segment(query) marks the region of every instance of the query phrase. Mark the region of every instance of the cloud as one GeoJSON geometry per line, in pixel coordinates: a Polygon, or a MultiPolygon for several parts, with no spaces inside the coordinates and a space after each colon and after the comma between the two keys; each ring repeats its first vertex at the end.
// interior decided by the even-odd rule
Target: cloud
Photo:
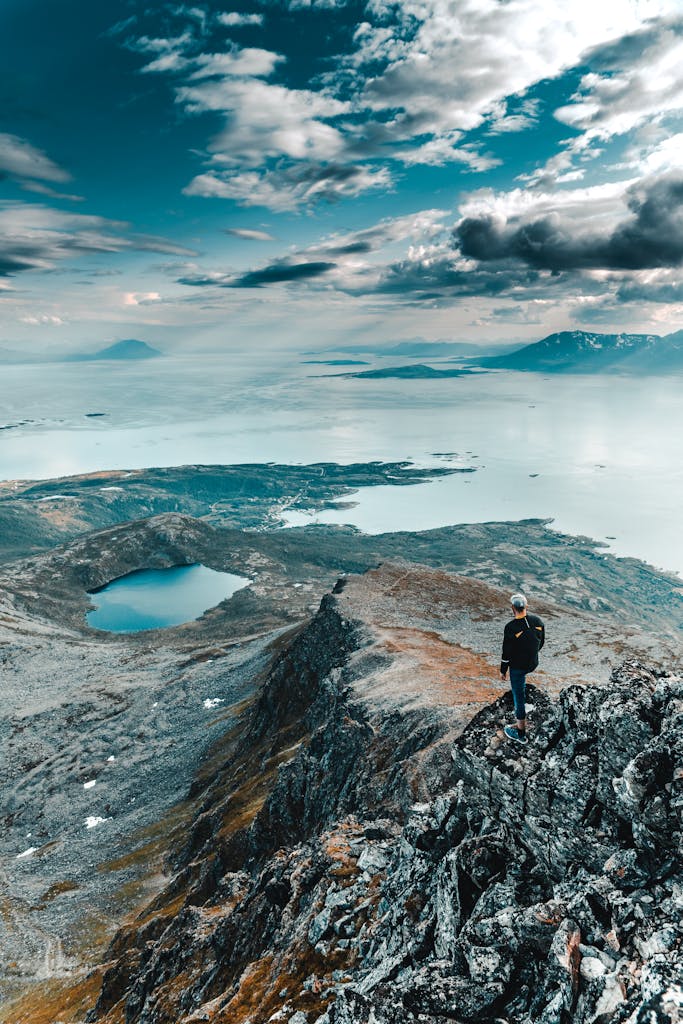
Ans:
{"type": "Polygon", "coordinates": [[[189,274],[179,279],[179,283],[192,286],[215,286],[227,288],[259,288],[263,286],[305,280],[318,277],[335,268],[335,263],[320,261],[296,262],[283,259],[270,264],[260,269],[237,275],[203,274],[199,273],[189,274]]]}
{"type": "Polygon", "coordinates": [[[193,255],[192,251],[163,238],[155,236],[132,233],[127,223],[90,215],[77,214],[48,208],[42,205],[16,202],[2,202],[0,208],[0,275],[10,275],[25,270],[52,270],[60,261],[94,253],[116,253],[130,250],[162,252],[178,255],[193,255]]]}
{"type": "Polygon", "coordinates": [[[585,146],[594,140],[604,141],[616,135],[624,134],[651,117],[679,110],[683,100],[683,20],[662,22],[625,36],[608,46],[593,51],[587,58],[593,70],[583,76],[577,92],[568,103],[555,111],[555,117],[563,123],[584,132],[580,145],[585,146]]]}
{"type": "Polygon", "coordinates": [[[659,273],[654,276],[639,276],[632,280],[621,282],[616,291],[616,299],[622,304],[641,303],[652,303],[670,305],[683,305],[683,279],[679,276],[672,276],[666,273],[659,273]]]}
{"type": "Polygon", "coordinates": [[[71,175],[56,164],[41,151],[22,138],[11,134],[0,133],[0,175],[4,174],[17,179],[37,179],[41,181],[60,182],[70,181],[71,175]]]}
{"type": "Polygon", "coordinates": [[[489,153],[482,153],[479,147],[473,144],[467,143],[461,146],[456,145],[457,140],[463,137],[461,132],[438,136],[419,146],[415,147],[396,150],[393,155],[396,159],[400,159],[405,165],[410,166],[419,164],[437,166],[455,162],[463,164],[472,171],[482,172],[501,165],[502,161],[489,153]]]}
{"type": "Polygon", "coordinates": [[[84,197],[76,194],[66,193],[56,190],[41,182],[25,180],[19,182],[22,189],[28,191],[47,196],[47,197],[75,202],[85,202],[84,197]]]}
{"type": "MultiPolygon", "coordinates": [[[[675,11],[675,2],[594,5],[584,0],[574,4],[549,6],[533,0],[499,3],[483,0],[461,0],[456,6],[449,0],[407,0],[398,6],[387,0],[375,0],[367,6],[372,17],[358,27],[355,39],[357,47],[347,62],[368,74],[361,98],[373,111],[395,113],[387,127],[396,141],[413,140],[420,134],[430,134],[436,139],[447,138],[455,132],[467,132],[489,121],[499,131],[501,102],[509,97],[522,96],[531,86],[577,65],[586,50],[618,40],[625,33],[639,30],[646,16],[675,11]]],[[[444,160],[448,158],[448,148],[441,150],[444,160]]]]}
{"type": "Polygon", "coordinates": [[[231,287],[248,288],[261,287],[265,285],[316,278],[334,269],[335,264],[331,262],[316,261],[316,262],[297,263],[277,262],[258,270],[249,272],[240,276],[232,282],[231,287]]]}
{"type": "Polygon", "coordinates": [[[147,305],[161,301],[161,295],[157,292],[130,292],[124,293],[123,300],[124,306],[134,306],[147,305]]]}
{"type": "Polygon", "coordinates": [[[218,13],[217,18],[218,22],[223,25],[229,27],[258,26],[263,23],[263,14],[256,13],[246,14],[248,13],[229,12],[227,13],[218,13]]]}
{"type": "Polygon", "coordinates": [[[177,88],[177,101],[190,113],[219,112],[228,115],[224,129],[212,139],[209,148],[215,162],[236,166],[260,166],[268,158],[284,156],[295,160],[312,161],[333,161],[347,148],[342,131],[324,122],[350,111],[349,104],[319,92],[293,89],[267,83],[257,78],[240,78],[225,77],[177,88]]]}
{"type": "Polygon", "coordinates": [[[267,232],[255,229],[237,228],[225,228],[225,233],[245,240],[268,241],[275,241],[274,237],[267,232]]]}
{"type": "Polygon", "coordinates": [[[346,197],[351,197],[375,188],[388,189],[392,183],[387,168],[372,169],[366,166],[339,165],[334,163],[325,165],[305,164],[262,173],[253,171],[236,174],[216,172],[209,172],[198,176],[183,190],[185,194],[233,200],[243,207],[263,206],[276,211],[288,211],[323,200],[333,202],[346,197]]]}
{"type": "Polygon", "coordinates": [[[591,269],[632,270],[680,265],[683,261],[683,176],[679,173],[645,180],[629,187],[625,197],[629,214],[614,225],[606,225],[602,230],[591,221],[579,222],[557,210],[536,216],[532,207],[525,215],[506,217],[493,213],[464,217],[455,228],[455,236],[461,252],[466,257],[482,262],[511,260],[554,272],[591,269]]]}
{"type": "MultiPolygon", "coordinates": [[[[195,69],[189,76],[190,81],[211,78],[268,77],[284,59],[282,55],[259,48],[245,48],[224,53],[202,54],[195,58],[193,65],[195,69]]],[[[191,103],[201,105],[204,101],[200,92],[195,91],[191,96],[191,103]]]]}
{"type": "Polygon", "coordinates": [[[66,321],[61,317],[53,315],[48,315],[44,314],[39,316],[31,315],[23,316],[19,318],[21,322],[31,325],[44,326],[60,326],[64,325],[66,321]]]}
{"type": "Polygon", "coordinates": [[[180,35],[173,37],[152,37],[145,35],[134,39],[128,38],[125,43],[125,47],[134,52],[158,55],[154,59],[140,69],[142,73],[165,73],[182,71],[192,63],[185,55],[187,50],[195,43],[194,26],[192,30],[188,29],[180,35]]]}
{"type": "MultiPolygon", "coordinates": [[[[577,67],[590,67],[575,93],[555,113],[577,135],[526,180],[538,188],[581,180],[593,141],[627,129],[681,106],[681,39],[671,18],[679,11],[680,0],[634,0],[596,4],[588,0],[552,7],[538,0],[367,0],[355,29],[345,6],[358,18],[357,9],[343,0],[279,0],[275,6],[298,18],[304,36],[314,10],[327,10],[329,23],[345,42],[335,56],[322,47],[318,63],[325,59],[325,71],[303,82],[294,61],[288,62],[289,35],[281,34],[281,53],[256,47],[240,48],[229,40],[224,51],[198,53],[197,19],[204,25],[205,8],[176,7],[175,13],[187,17],[187,29],[179,35],[145,35],[125,45],[154,57],[142,70],[173,75],[176,102],[188,116],[210,113],[222,115],[223,127],[207,141],[203,170],[186,185],[185,194],[218,198],[285,211],[390,185],[397,177],[393,167],[458,165],[480,175],[501,164],[501,157],[489,150],[495,137],[526,130],[538,122],[541,102],[528,91],[577,67]],[[335,168],[348,168],[348,187],[333,179],[335,168]],[[648,94],[650,64],[653,69],[653,87],[648,94]],[[311,186],[307,185],[304,168],[309,168],[311,186]]],[[[263,13],[229,11],[212,14],[212,26],[258,28],[265,22],[263,13]]],[[[673,153],[662,150],[662,159],[673,159],[673,153]]]]}
{"type": "MultiPolygon", "coordinates": [[[[665,18],[658,23],[651,23],[601,46],[594,47],[584,55],[584,63],[592,69],[583,75],[576,91],[567,102],[555,110],[554,118],[579,133],[565,142],[562,150],[536,171],[524,178],[532,184],[547,187],[557,181],[570,180],[568,175],[583,175],[586,171],[575,166],[577,160],[584,163],[601,154],[603,146],[613,139],[644,128],[649,135],[657,126],[665,135],[670,134],[664,126],[667,118],[680,115],[683,104],[683,23],[678,5],[677,18],[665,18]]],[[[680,166],[680,153],[671,152],[663,143],[654,147],[658,150],[659,167],[648,166],[651,145],[645,144],[638,158],[630,164],[643,172],[680,166]]]]}
{"type": "Polygon", "coordinates": [[[292,11],[312,9],[313,10],[331,10],[344,8],[350,4],[351,0],[289,0],[288,9],[292,11]]]}
{"type": "Polygon", "coordinates": [[[294,251],[265,265],[241,273],[218,271],[203,271],[195,265],[188,265],[178,283],[196,287],[252,288],[287,282],[315,285],[317,280],[324,277],[324,287],[331,286],[339,291],[372,291],[379,269],[368,261],[368,257],[391,249],[400,244],[410,243],[409,251],[414,255],[418,252],[424,254],[437,237],[448,239],[448,230],[444,220],[447,211],[432,209],[396,218],[388,218],[368,228],[357,231],[330,235],[311,245],[294,251]]]}

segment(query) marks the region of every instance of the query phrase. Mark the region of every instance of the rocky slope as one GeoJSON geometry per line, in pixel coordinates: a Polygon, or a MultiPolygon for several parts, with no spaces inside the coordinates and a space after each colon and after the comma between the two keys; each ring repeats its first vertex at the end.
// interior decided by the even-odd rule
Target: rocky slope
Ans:
{"type": "MultiPolygon", "coordinates": [[[[72,1021],[86,1019],[104,1024],[266,1024],[369,1024],[471,1022],[614,1024],[673,1024],[683,1013],[681,826],[683,802],[683,683],[678,675],[630,661],[615,671],[590,674],[589,658],[573,672],[586,683],[559,690],[566,662],[549,651],[530,696],[532,740],[528,748],[513,748],[501,737],[510,699],[496,682],[495,659],[485,654],[488,632],[499,629],[502,594],[485,583],[417,567],[387,565],[362,577],[341,581],[306,628],[281,643],[256,701],[215,749],[210,769],[198,776],[190,794],[196,814],[173,847],[167,886],[118,934],[101,969],[87,977],[75,973],[68,991],[43,991],[39,1001],[14,1005],[6,1022],[72,1021]]],[[[562,609],[539,605],[553,638],[561,636],[562,609]]]]}

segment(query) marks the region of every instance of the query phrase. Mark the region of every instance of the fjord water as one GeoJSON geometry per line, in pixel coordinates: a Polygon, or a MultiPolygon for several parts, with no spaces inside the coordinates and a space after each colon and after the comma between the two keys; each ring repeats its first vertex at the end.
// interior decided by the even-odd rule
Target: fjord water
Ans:
{"type": "MultiPolygon", "coordinates": [[[[166,356],[149,364],[67,364],[4,367],[0,384],[1,424],[11,428],[0,431],[0,478],[45,478],[106,469],[188,464],[351,462],[412,459],[419,464],[477,468],[477,473],[459,474],[417,486],[368,488],[357,496],[357,507],[314,517],[291,516],[290,522],[331,521],[352,523],[368,531],[427,528],[463,522],[551,518],[556,529],[605,541],[613,553],[641,558],[667,570],[683,573],[683,533],[680,529],[680,509],[683,503],[683,465],[680,454],[683,419],[680,377],[572,376],[501,372],[440,380],[367,380],[325,375],[327,368],[302,365],[300,354],[267,352],[249,356],[219,355],[166,356]]],[[[409,362],[394,357],[389,364],[409,362]]]]}
{"type": "Polygon", "coordinates": [[[112,632],[131,632],[173,626],[196,618],[250,583],[248,579],[228,573],[216,571],[200,564],[159,569],[141,570],[116,579],[103,588],[89,595],[96,609],[87,613],[87,621],[91,627],[112,632]]]}

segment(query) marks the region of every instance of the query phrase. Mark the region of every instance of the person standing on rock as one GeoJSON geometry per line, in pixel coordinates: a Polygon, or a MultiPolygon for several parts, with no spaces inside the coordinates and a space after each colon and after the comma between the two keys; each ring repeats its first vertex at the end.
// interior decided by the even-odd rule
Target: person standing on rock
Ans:
{"type": "Polygon", "coordinates": [[[505,625],[500,672],[504,681],[509,668],[510,682],[517,725],[504,727],[504,734],[510,739],[523,744],[527,743],[525,697],[526,675],[538,666],[538,654],[545,642],[545,629],[543,621],[537,616],[527,612],[527,599],[523,593],[515,593],[510,599],[514,618],[505,625]]]}

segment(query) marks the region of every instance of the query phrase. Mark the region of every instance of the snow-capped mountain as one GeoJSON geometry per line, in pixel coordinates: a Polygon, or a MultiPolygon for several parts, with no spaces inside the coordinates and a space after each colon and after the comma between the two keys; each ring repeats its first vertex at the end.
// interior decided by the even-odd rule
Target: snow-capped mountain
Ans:
{"type": "Polygon", "coordinates": [[[577,330],[554,333],[536,343],[524,347],[510,354],[485,359],[480,362],[490,368],[513,369],[526,371],[579,372],[583,373],[602,372],[649,373],[653,374],[683,371],[683,330],[663,337],[652,334],[601,334],[577,330]]]}

